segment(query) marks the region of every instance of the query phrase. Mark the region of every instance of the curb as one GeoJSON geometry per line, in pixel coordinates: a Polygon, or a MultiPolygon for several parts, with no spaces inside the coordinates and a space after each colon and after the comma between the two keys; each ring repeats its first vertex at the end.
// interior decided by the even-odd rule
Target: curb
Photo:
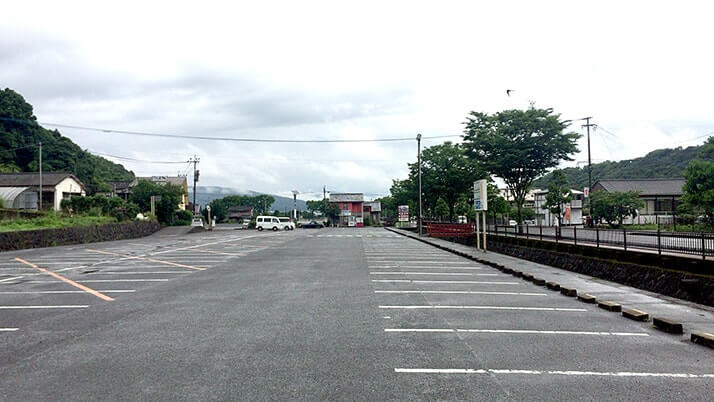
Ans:
{"type": "Polygon", "coordinates": [[[635,309],[624,309],[626,310],[622,310],[622,315],[627,318],[637,321],[642,321],[644,322],[649,321],[649,315],[648,313],[641,310],[635,309]]]}
{"type": "Polygon", "coordinates": [[[558,291],[562,288],[561,287],[558,283],[554,282],[546,282],[546,286],[547,288],[553,290],[558,291]]]}
{"type": "Polygon", "coordinates": [[[577,290],[573,288],[562,287],[561,285],[560,292],[560,293],[566,296],[571,297],[576,297],[577,295],[577,290]]]}
{"type": "Polygon", "coordinates": [[[691,342],[705,346],[714,349],[714,334],[699,332],[693,332],[691,335],[691,342]]]}
{"type": "Polygon", "coordinates": [[[598,307],[611,312],[621,312],[622,308],[621,304],[609,301],[602,301],[598,302],[598,307]]]}
{"type": "Polygon", "coordinates": [[[597,299],[596,297],[586,293],[584,294],[577,295],[577,299],[581,301],[586,303],[593,304],[597,303],[597,299]]]}
{"type": "Polygon", "coordinates": [[[667,319],[659,317],[653,317],[653,324],[655,328],[669,333],[676,334],[683,334],[683,327],[681,323],[677,322],[667,319]]]}

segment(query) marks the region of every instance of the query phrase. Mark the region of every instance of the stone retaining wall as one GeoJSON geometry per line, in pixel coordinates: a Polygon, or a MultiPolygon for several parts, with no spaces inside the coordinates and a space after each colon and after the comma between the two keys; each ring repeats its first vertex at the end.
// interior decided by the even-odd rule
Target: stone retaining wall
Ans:
{"type": "Polygon", "coordinates": [[[146,236],[156,232],[161,228],[160,223],[153,221],[133,221],[128,222],[49,229],[8,232],[0,232],[0,251],[57,246],[136,238],[146,236]]]}
{"type": "Polygon", "coordinates": [[[552,244],[539,244],[538,240],[520,241],[526,239],[517,239],[500,236],[490,236],[488,244],[489,250],[538,263],[572,271],[646,290],[714,307],[714,263],[710,261],[701,261],[680,257],[667,256],[659,259],[649,255],[643,256],[636,252],[627,251],[631,254],[629,258],[618,258],[623,250],[598,249],[590,247],[568,245],[568,251],[555,249],[552,244]],[[643,265],[642,261],[656,261],[659,263],[643,265]]]}

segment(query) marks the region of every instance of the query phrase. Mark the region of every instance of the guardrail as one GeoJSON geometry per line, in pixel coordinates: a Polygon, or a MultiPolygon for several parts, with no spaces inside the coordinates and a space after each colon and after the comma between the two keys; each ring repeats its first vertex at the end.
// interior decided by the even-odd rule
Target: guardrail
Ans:
{"type": "Polygon", "coordinates": [[[655,250],[659,253],[668,252],[695,255],[700,256],[704,259],[709,256],[714,256],[714,233],[698,232],[677,232],[645,231],[621,229],[581,228],[573,226],[554,227],[525,225],[513,226],[488,225],[489,233],[518,237],[555,241],[556,243],[562,241],[598,247],[602,246],[620,247],[625,250],[631,248],[655,250]]]}
{"type": "Polygon", "coordinates": [[[451,238],[460,238],[473,236],[475,232],[475,226],[471,224],[436,223],[425,223],[427,233],[430,237],[451,238]]]}

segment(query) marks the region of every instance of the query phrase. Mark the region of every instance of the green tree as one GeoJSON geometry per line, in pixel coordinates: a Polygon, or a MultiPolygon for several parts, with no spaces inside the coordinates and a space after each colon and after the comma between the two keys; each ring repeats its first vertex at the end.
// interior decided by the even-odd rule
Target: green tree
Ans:
{"type": "Polygon", "coordinates": [[[443,198],[439,197],[437,200],[436,205],[434,211],[434,213],[439,220],[443,220],[444,217],[449,215],[450,213],[449,207],[445,200],[443,198]]]}
{"type": "Polygon", "coordinates": [[[551,182],[548,186],[548,193],[546,194],[544,207],[557,217],[558,224],[560,223],[564,210],[564,205],[569,202],[572,198],[571,190],[569,189],[566,176],[562,171],[556,171],[553,175],[551,182]]]}
{"type": "Polygon", "coordinates": [[[684,206],[705,216],[708,224],[714,227],[714,137],[709,137],[700,151],[698,155],[700,159],[692,161],[686,169],[684,173],[685,181],[683,188],[684,193],[682,199],[684,206]]]}
{"type": "Polygon", "coordinates": [[[623,192],[614,192],[598,191],[591,194],[591,206],[593,215],[600,218],[604,219],[610,226],[614,228],[622,225],[625,217],[629,216],[636,217],[638,209],[643,207],[644,203],[639,197],[639,193],[635,191],[623,192]]]}
{"type": "Polygon", "coordinates": [[[522,223],[522,211],[526,195],[534,180],[559,164],[562,160],[572,160],[571,155],[579,150],[576,143],[580,135],[573,132],[565,133],[568,123],[560,120],[560,115],[554,114],[552,109],[538,109],[532,108],[527,110],[509,110],[490,115],[483,113],[471,112],[465,121],[464,143],[470,154],[486,171],[503,179],[514,197],[519,220],[522,223]]]}
{"type": "Polygon", "coordinates": [[[494,225],[496,222],[497,214],[503,215],[510,211],[510,206],[506,200],[501,196],[500,192],[495,184],[489,183],[487,186],[487,195],[488,211],[493,214],[493,219],[494,225]]]}
{"type": "Polygon", "coordinates": [[[175,211],[177,210],[182,197],[185,193],[183,187],[169,184],[158,184],[145,180],[140,180],[132,190],[130,201],[138,205],[141,210],[145,212],[151,210],[151,196],[160,196],[159,200],[155,202],[155,210],[157,218],[161,223],[169,225],[173,224],[176,219],[175,211]]]}

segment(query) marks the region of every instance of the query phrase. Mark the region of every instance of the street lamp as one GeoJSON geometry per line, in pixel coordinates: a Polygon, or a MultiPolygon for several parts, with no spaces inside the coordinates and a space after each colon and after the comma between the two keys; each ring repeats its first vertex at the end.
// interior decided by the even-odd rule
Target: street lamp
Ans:
{"type": "Polygon", "coordinates": [[[421,140],[422,136],[419,132],[416,138],[418,145],[418,199],[419,207],[418,205],[419,210],[418,219],[418,230],[419,236],[422,236],[422,180],[421,157],[421,140]]]}

